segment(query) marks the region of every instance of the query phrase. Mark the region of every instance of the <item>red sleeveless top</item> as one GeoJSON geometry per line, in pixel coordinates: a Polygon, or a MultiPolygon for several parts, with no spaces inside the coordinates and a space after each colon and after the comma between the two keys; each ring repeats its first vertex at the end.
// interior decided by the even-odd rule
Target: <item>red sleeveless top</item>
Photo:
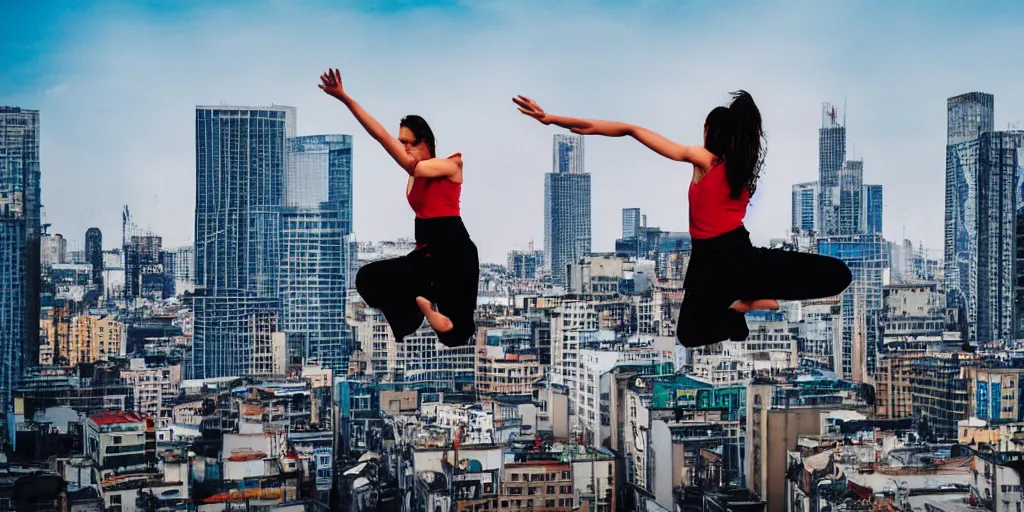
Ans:
{"type": "MultiPolygon", "coordinates": [[[[417,218],[424,219],[443,217],[460,216],[460,209],[461,183],[457,183],[445,177],[438,178],[414,178],[413,185],[406,197],[417,218]]],[[[453,158],[462,154],[456,153],[447,158],[453,158]]]]}
{"type": "Polygon", "coordinates": [[[710,169],[697,184],[691,181],[688,193],[690,234],[693,239],[706,239],[722,235],[742,226],[750,196],[748,189],[744,189],[739,199],[735,200],[730,197],[730,190],[726,177],[724,162],[719,162],[710,169]]]}
{"type": "Polygon", "coordinates": [[[410,205],[418,218],[425,219],[441,217],[460,216],[460,206],[461,184],[452,181],[445,177],[440,178],[415,178],[410,192],[407,197],[410,205]]]}

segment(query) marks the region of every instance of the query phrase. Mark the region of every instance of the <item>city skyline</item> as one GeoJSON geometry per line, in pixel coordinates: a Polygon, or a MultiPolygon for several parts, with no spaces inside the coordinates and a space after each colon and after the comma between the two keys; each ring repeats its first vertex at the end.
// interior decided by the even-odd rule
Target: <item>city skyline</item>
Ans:
{"type": "MultiPolygon", "coordinates": [[[[515,112],[509,98],[522,92],[552,112],[621,120],[643,125],[685,144],[698,144],[703,116],[737,87],[750,90],[764,113],[769,148],[765,173],[747,220],[756,244],[780,236],[791,220],[791,185],[817,179],[819,111],[822,102],[847,103],[848,159],[864,159],[864,181],[885,187],[884,235],[891,241],[905,236],[934,250],[943,247],[945,104],[948,97],[979,90],[996,96],[996,130],[1024,117],[1024,96],[1017,93],[1024,71],[1003,64],[1013,51],[1000,41],[1019,39],[1023,29],[1010,25],[1020,7],[989,5],[967,12],[947,2],[915,15],[916,22],[877,40],[866,35],[901,20],[910,8],[753,4],[742,12],[648,5],[628,10],[592,3],[583,8],[514,9],[491,3],[465,5],[449,2],[415,10],[387,2],[362,11],[274,3],[256,7],[160,8],[115,8],[49,13],[26,6],[14,7],[26,22],[0,42],[3,48],[0,104],[40,110],[44,222],[69,239],[69,248],[83,248],[86,228],[100,227],[109,246],[118,241],[121,206],[128,203],[140,225],[162,235],[168,248],[190,243],[195,202],[193,124],[196,104],[294,105],[302,118],[300,134],[337,133],[353,134],[354,233],[361,241],[411,237],[411,215],[401,191],[404,176],[340,105],[316,90],[316,76],[329,66],[339,67],[350,93],[391,130],[403,114],[420,113],[433,125],[441,152],[463,151],[466,161],[465,218],[486,262],[502,262],[509,250],[543,245],[543,180],[550,167],[550,136],[559,131],[530,124],[515,112]],[[581,39],[584,28],[619,32],[624,42],[585,44],[567,61],[557,42],[581,39]],[[433,44],[429,59],[408,58],[409,44],[433,44]],[[26,47],[16,39],[39,26],[68,28],[41,30],[26,47]],[[725,21],[744,27],[741,40],[721,31],[725,21]],[[445,77],[411,85],[402,76],[445,77]],[[888,83],[897,83],[904,96],[894,95],[888,83]],[[778,44],[780,30],[792,37],[778,44]],[[517,210],[513,218],[498,210],[517,210]]],[[[593,250],[612,250],[621,227],[621,208],[641,207],[651,223],[673,231],[686,231],[685,189],[690,169],[658,158],[633,141],[588,139],[586,169],[592,177],[593,250]]]]}

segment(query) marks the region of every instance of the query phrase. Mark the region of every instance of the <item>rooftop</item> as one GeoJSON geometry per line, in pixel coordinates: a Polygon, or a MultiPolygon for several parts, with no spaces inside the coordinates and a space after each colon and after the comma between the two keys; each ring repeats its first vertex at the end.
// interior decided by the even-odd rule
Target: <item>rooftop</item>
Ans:
{"type": "Polygon", "coordinates": [[[123,411],[102,411],[91,416],[90,420],[99,426],[103,426],[117,424],[121,424],[140,423],[144,422],[144,418],[136,413],[123,411]]]}

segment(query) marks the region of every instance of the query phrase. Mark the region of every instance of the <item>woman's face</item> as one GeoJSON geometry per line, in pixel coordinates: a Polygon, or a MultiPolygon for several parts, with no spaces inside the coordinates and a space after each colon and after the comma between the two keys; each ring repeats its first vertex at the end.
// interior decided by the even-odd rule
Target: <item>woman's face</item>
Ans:
{"type": "Polygon", "coordinates": [[[417,139],[411,130],[406,127],[400,127],[398,139],[403,145],[407,154],[418,160],[426,160],[431,158],[429,148],[425,142],[417,139]]]}

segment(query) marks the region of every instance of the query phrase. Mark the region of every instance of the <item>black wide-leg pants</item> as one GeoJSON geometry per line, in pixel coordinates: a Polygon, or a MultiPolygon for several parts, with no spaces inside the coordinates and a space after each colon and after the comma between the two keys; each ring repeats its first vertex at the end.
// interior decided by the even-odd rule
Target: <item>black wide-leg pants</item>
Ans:
{"type": "Polygon", "coordinates": [[[356,275],[356,288],[366,305],[381,310],[398,341],[422,327],[424,317],[415,300],[420,295],[436,304],[438,311],[448,317],[453,323],[452,331],[437,334],[439,341],[450,348],[467,345],[476,331],[474,315],[477,305],[479,270],[478,252],[465,227],[461,217],[443,217],[428,219],[416,219],[416,241],[423,246],[404,256],[370,263],[361,268],[356,275]]]}
{"type": "Polygon", "coordinates": [[[737,300],[750,301],[762,299],[791,300],[809,300],[839,295],[851,284],[852,275],[847,265],[839,259],[820,255],[775,249],[753,247],[746,229],[742,226],[730,232],[710,239],[693,239],[691,258],[684,283],[684,297],[677,326],[677,337],[684,346],[691,347],[705,346],[726,340],[743,341],[749,334],[744,315],[729,308],[737,300]]]}

